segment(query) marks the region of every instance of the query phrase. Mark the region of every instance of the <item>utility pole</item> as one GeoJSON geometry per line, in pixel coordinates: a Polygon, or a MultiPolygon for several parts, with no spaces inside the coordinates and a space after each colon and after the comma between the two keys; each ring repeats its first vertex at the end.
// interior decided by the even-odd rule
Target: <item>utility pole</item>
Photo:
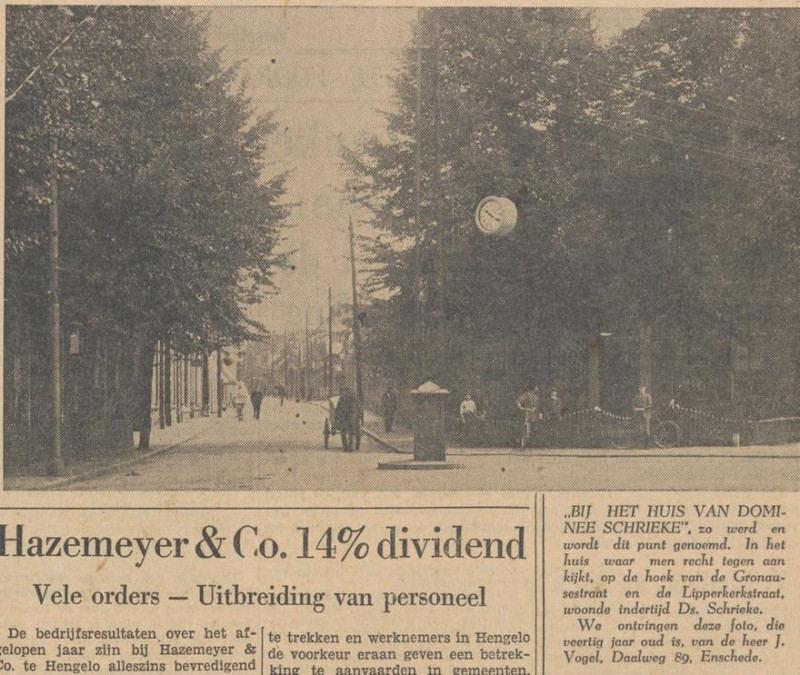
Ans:
{"type": "Polygon", "coordinates": [[[277,335],[275,332],[271,332],[269,343],[270,353],[270,385],[273,390],[276,384],[275,363],[275,344],[277,335]]]}
{"type": "Polygon", "coordinates": [[[328,294],[328,355],[327,362],[328,384],[328,397],[333,396],[334,386],[333,353],[333,312],[332,289],[329,285],[328,294]]]}
{"type": "Polygon", "coordinates": [[[217,416],[222,418],[223,381],[222,374],[222,351],[220,347],[217,350],[216,368],[217,382],[217,416]]]}
{"type": "Polygon", "coordinates": [[[306,391],[306,399],[310,401],[313,397],[313,357],[310,338],[309,327],[309,311],[307,306],[305,312],[305,369],[306,391]]]}
{"type": "Polygon", "coordinates": [[[57,159],[58,148],[55,131],[50,128],[50,196],[49,221],[50,315],[51,398],[52,418],[51,473],[56,476],[63,475],[65,470],[61,439],[62,394],[61,389],[61,340],[59,286],[59,225],[58,202],[57,159]]]}
{"type": "Polygon", "coordinates": [[[357,285],[357,278],[355,252],[355,239],[352,215],[349,220],[349,232],[351,263],[352,303],[353,334],[354,342],[355,373],[356,383],[356,394],[363,412],[363,397],[362,374],[361,349],[360,324],[357,285]]]}

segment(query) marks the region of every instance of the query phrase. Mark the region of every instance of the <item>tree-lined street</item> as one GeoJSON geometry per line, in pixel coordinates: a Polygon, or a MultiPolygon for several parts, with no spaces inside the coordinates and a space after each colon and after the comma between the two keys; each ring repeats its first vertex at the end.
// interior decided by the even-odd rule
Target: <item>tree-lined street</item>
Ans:
{"type": "MultiPolygon", "coordinates": [[[[172,491],[284,491],[457,490],[461,491],[512,490],[742,490],[794,490],[800,480],[800,454],[795,447],[705,448],[683,448],[671,450],[537,449],[522,452],[513,448],[450,448],[448,460],[452,469],[420,470],[379,470],[378,464],[405,460],[407,456],[387,451],[384,445],[365,435],[360,453],[343,453],[337,437],[325,451],[321,432],[325,414],[322,404],[287,402],[282,408],[276,399],[266,399],[259,422],[248,415],[243,423],[230,414],[222,419],[200,419],[186,424],[187,440],[148,460],[92,478],[69,483],[68,490],[172,491]],[[756,459],[760,471],[750,470],[756,459]]],[[[381,430],[375,417],[366,425],[380,437],[388,440],[401,450],[410,451],[410,433],[405,428],[388,435],[381,430]]],[[[42,480],[27,486],[48,490],[49,483],[42,480]]]]}
{"type": "Polygon", "coordinates": [[[800,230],[799,225],[800,13],[777,8],[694,9],[233,7],[17,6],[7,11],[4,389],[4,468],[9,479],[44,472],[64,477],[105,456],[134,461],[185,426],[188,439],[126,474],[86,480],[86,486],[120,489],[396,489],[413,486],[458,489],[574,489],[584,483],[604,488],[798,485],[792,449],[800,439],[800,230]],[[377,472],[373,456],[387,453],[372,439],[355,455],[319,450],[324,411],[311,401],[341,395],[350,426],[364,408],[370,429],[388,408],[407,438],[420,418],[436,431],[431,462],[447,439],[462,466],[439,475],[377,472]],[[603,450],[648,433],[652,417],[654,430],[671,429],[670,452],[603,450]],[[235,422],[252,397],[266,397],[264,421],[235,422]],[[274,394],[288,397],[288,406],[273,410],[274,394]]]}

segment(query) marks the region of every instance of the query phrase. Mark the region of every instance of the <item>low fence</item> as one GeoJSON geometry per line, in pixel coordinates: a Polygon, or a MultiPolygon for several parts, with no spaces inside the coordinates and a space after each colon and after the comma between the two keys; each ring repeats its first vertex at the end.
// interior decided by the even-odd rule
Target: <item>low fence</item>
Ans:
{"type": "MultiPolygon", "coordinates": [[[[784,417],[760,420],[746,420],[730,418],[688,408],[673,403],[670,407],[655,414],[653,420],[675,422],[680,429],[679,446],[776,445],[800,442],[800,417],[784,417]]],[[[558,418],[536,420],[533,424],[531,437],[526,444],[535,447],[560,447],[593,448],[608,447],[616,429],[634,424],[631,417],[596,408],[569,412],[558,418]]],[[[448,419],[448,436],[453,445],[481,447],[513,447],[519,444],[525,419],[520,415],[508,419],[498,420],[475,419],[465,423],[458,416],[448,419]]]]}

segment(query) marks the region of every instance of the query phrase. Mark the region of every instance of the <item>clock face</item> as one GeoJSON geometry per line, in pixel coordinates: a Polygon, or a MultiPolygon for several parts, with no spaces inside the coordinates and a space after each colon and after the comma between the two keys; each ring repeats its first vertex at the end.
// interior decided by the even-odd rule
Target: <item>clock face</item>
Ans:
{"type": "Polygon", "coordinates": [[[476,211],[476,225],[483,234],[499,236],[506,235],[514,228],[517,218],[517,212],[516,207],[512,201],[506,198],[490,196],[481,201],[476,211]]]}

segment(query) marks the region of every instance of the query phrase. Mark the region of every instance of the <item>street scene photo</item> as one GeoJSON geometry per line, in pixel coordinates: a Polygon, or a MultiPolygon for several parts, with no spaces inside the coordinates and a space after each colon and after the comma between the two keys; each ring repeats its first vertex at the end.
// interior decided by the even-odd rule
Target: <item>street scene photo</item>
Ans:
{"type": "Polygon", "coordinates": [[[6,490],[183,491],[413,491],[666,490],[797,491],[800,487],[800,14],[796,8],[698,9],[13,5],[6,8],[3,483],[6,490]]]}

